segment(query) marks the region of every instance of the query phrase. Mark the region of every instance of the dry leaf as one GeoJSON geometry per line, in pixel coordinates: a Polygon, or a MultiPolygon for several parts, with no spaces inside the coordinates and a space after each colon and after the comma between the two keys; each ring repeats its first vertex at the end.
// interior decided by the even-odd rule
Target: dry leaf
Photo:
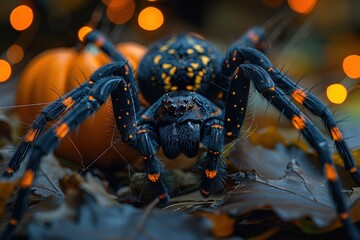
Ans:
{"type": "Polygon", "coordinates": [[[334,207],[327,186],[323,183],[308,177],[304,173],[299,167],[292,164],[286,174],[282,178],[275,180],[269,180],[261,177],[254,173],[241,173],[234,175],[234,179],[237,183],[222,202],[223,206],[219,210],[238,216],[251,211],[259,209],[272,209],[279,217],[285,221],[292,221],[308,217],[319,227],[324,227],[329,225],[336,217],[334,207]]]}

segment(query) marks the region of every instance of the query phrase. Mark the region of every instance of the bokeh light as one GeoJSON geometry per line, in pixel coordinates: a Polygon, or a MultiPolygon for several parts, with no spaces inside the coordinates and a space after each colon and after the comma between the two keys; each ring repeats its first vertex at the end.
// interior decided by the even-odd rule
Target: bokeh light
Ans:
{"type": "Polygon", "coordinates": [[[20,5],[14,9],[13,10],[10,15],[10,22],[12,26],[15,30],[21,31],[26,29],[32,24],[33,20],[33,13],[32,9],[28,6],[24,5],[20,5]]]}
{"type": "Polygon", "coordinates": [[[159,28],[160,28],[164,21],[164,17],[162,13],[158,8],[152,7],[147,7],[141,11],[138,17],[138,23],[140,27],[146,30],[151,31],[155,30],[159,28]]]}
{"type": "Polygon", "coordinates": [[[343,85],[339,84],[333,84],[329,86],[328,85],[326,92],[328,98],[330,102],[337,104],[341,104],[342,103],[346,100],[347,96],[347,91],[345,87],[343,85]]]}
{"type": "Polygon", "coordinates": [[[303,14],[307,14],[311,12],[315,6],[317,2],[317,0],[288,0],[288,4],[293,11],[303,14]]]}
{"type": "Polygon", "coordinates": [[[351,78],[355,79],[360,77],[360,56],[356,55],[348,55],[343,61],[343,69],[346,75],[350,78],[351,78]]]}
{"type": "Polygon", "coordinates": [[[0,82],[4,82],[8,80],[10,78],[12,70],[10,65],[6,60],[0,59],[0,82]]]}
{"type": "Polygon", "coordinates": [[[22,47],[17,44],[12,44],[8,49],[6,53],[6,56],[9,62],[13,64],[19,63],[23,58],[24,56],[24,52],[22,48],[22,47]]]}
{"type": "Polygon", "coordinates": [[[87,34],[93,30],[91,27],[87,26],[84,26],[80,28],[78,32],[78,37],[81,42],[85,39],[84,38],[87,34]]]}
{"type": "Polygon", "coordinates": [[[108,5],[106,12],[108,18],[112,23],[117,24],[121,24],[125,23],[130,20],[133,15],[134,15],[135,9],[135,2],[132,0],[112,0],[108,5]]]}

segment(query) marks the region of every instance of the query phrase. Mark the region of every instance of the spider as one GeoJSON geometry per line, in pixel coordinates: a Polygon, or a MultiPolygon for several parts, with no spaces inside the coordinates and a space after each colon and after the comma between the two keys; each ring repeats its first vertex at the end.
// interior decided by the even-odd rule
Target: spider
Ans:
{"type": "Polygon", "coordinates": [[[265,54],[268,45],[264,29],[257,27],[252,27],[231,46],[225,56],[211,43],[196,35],[188,33],[171,36],[156,43],[151,46],[139,65],[137,79],[127,61],[101,33],[93,31],[86,36],[85,42],[94,44],[105,52],[114,62],[96,70],[89,80],[44,108],[32,124],[3,175],[9,177],[16,172],[27,153],[32,149],[21,184],[14,211],[1,239],[5,239],[10,236],[21,219],[25,210],[27,198],[42,157],[52,151],[60,141],[90,115],[97,111],[111,94],[114,116],[122,141],[138,150],[143,160],[146,171],[146,178],[162,204],[169,202],[169,192],[164,179],[164,168],[157,154],[160,147],[170,160],[182,153],[189,157],[194,157],[198,152],[200,142],[208,149],[200,161],[202,178],[199,191],[205,197],[222,188],[226,177],[226,166],[221,156],[224,145],[238,138],[242,126],[246,115],[250,84],[252,82],[257,92],[289,119],[293,126],[301,132],[312,147],[316,150],[333,197],[337,212],[350,238],[359,239],[360,235],[349,217],[348,209],[325,137],[312,122],[297,106],[302,105],[313,114],[322,119],[350,174],[360,183],[360,176],[353,159],[333,116],[330,111],[316,96],[300,87],[278,69],[274,67],[265,54]],[[59,118],[58,122],[42,134],[47,122],[59,118]],[[60,116],[66,111],[66,115],[60,116]]]}

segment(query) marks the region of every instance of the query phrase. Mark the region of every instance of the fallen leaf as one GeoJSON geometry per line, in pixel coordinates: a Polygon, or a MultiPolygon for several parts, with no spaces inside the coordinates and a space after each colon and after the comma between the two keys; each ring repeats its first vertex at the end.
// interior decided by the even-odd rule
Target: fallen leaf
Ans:
{"type": "MultiPolygon", "coordinates": [[[[231,165],[239,171],[255,171],[260,176],[270,179],[277,179],[283,176],[284,170],[290,161],[295,160],[305,172],[308,177],[321,181],[325,181],[325,178],[322,174],[322,168],[316,154],[311,151],[305,151],[297,145],[291,144],[287,146],[280,143],[276,144],[273,149],[264,147],[261,145],[254,145],[248,139],[244,139],[237,142],[231,150],[229,161],[231,165]]],[[[337,166],[337,170],[340,176],[342,182],[345,188],[349,188],[357,185],[356,183],[347,171],[342,166],[337,166]]],[[[360,153],[354,156],[356,156],[360,159],[360,153]]]]}
{"type": "Polygon", "coordinates": [[[78,177],[67,180],[67,188],[64,189],[67,199],[60,208],[52,212],[48,212],[37,215],[34,221],[29,224],[29,235],[30,239],[120,239],[169,239],[169,235],[173,239],[195,239],[204,238],[209,236],[210,223],[203,218],[198,218],[190,217],[183,213],[176,213],[164,210],[154,208],[158,200],[144,209],[138,209],[126,204],[119,204],[113,201],[111,196],[105,190],[99,181],[95,180],[94,177],[87,177],[84,179],[78,177]],[[78,205],[68,205],[72,197],[80,198],[84,200],[78,205]],[[77,188],[80,192],[77,195],[73,193],[77,188]]]}
{"type": "Polygon", "coordinates": [[[201,216],[203,216],[211,220],[212,224],[213,224],[212,233],[214,237],[221,238],[228,237],[232,235],[234,231],[236,222],[236,219],[231,217],[227,214],[223,213],[219,213],[215,212],[217,213],[202,213],[201,216]]]}
{"type": "Polygon", "coordinates": [[[236,183],[233,190],[229,192],[223,201],[220,210],[227,213],[238,216],[251,211],[259,209],[272,209],[283,221],[292,221],[308,217],[313,221],[315,225],[321,228],[329,225],[336,217],[333,203],[326,184],[315,179],[310,178],[304,174],[303,170],[291,163],[287,172],[282,178],[274,180],[264,178],[254,173],[239,173],[233,176],[236,183]]]}
{"type": "Polygon", "coordinates": [[[1,179],[0,182],[0,193],[1,191],[0,198],[0,217],[3,214],[7,204],[12,194],[16,188],[17,187],[19,186],[20,182],[17,178],[17,180],[10,181],[6,179],[1,179]]]}
{"type": "MultiPolygon", "coordinates": [[[[183,195],[193,191],[199,189],[199,177],[197,177],[195,173],[178,169],[177,170],[169,171],[165,172],[164,175],[165,183],[170,191],[171,196],[172,198],[176,196],[183,195]]],[[[155,193],[150,185],[147,180],[144,173],[135,173],[131,178],[130,187],[131,185],[132,202],[149,202],[156,197],[155,193]]]]}
{"type": "Polygon", "coordinates": [[[31,188],[36,195],[46,197],[50,195],[58,195],[63,197],[63,192],[62,192],[59,184],[59,180],[66,175],[73,174],[73,171],[67,168],[63,167],[53,153],[50,154],[42,158],[42,162],[40,166],[40,169],[32,187],[31,188]]]}

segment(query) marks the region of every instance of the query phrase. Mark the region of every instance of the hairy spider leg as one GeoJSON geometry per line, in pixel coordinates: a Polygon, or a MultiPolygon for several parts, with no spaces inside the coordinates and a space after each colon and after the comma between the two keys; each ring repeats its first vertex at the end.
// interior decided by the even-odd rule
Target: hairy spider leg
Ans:
{"type": "MultiPolygon", "coordinates": [[[[116,65],[103,69],[101,68],[96,71],[88,81],[82,84],[77,88],[58,99],[44,108],[36,118],[32,124],[31,128],[27,132],[14,155],[10,161],[3,175],[6,177],[11,177],[19,168],[21,163],[32,148],[32,145],[41,134],[46,126],[47,122],[57,119],[62,114],[71,107],[84,96],[88,94],[89,90],[94,83],[106,76],[110,76],[115,73],[117,75],[121,74],[127,80],[128,84],[127,88],[131,90],[133,96],[136,96],[134,102],[135,108],[139,108],[139,101],[137,97],[137,87],[132,88],[136,82],[130,67],[125,59],[103,35],[97,31],[94,31],[87,35],[84,43],[92,43],[101,49],[111,58],[115,61],[122,63],[121,65],[116,65]],[[118,67],[117,72],[113,69],[118,67]]],[[[118,104],[118,101],[113,101],[113,104],[118,104]]],[[[116,115],[120,117],[120,113],[116,115]]],[[[117,97],[113,98],[117,100],[117,97]]],[[[127,99],[128,102],[129,97],[127,99]]]]}
{"type": "Polygon", "coordinates": [[[265,55],[254,49],[248,48],[238,48],[237,50],[233,50],[239,55],[238,58],[243,60],[246,59],[255,64],[260,66],[265,70],[266,70],[276,84],[283,90],[285,94],[291,97],[299,104],[302,105],[312,113],[318,117],[323,121],[330,136],[335,143],[335,146],[344,163],[346,169],[360,186],[360,173],[355,165],[355,161],[347,145],[334,117],[328,107],[323,103],[313,94],[300,87],[279,70],[272,66],[271,62],[265,55]]]}
{"type": "MultiPolygon", "coordinates": [[[[265,53],[269,47],[269,44],[266,35],[265,30],[261,27],[256,26],[251,28],[237,40],[232,44],[223,61],[222,66],[221,75],[214,80],[214,86],[211,86],[210,90],[217,92],[217,100],[215,101],[219,106],[224,107],[224,103],[226,102],[226,97],[228,93],[228,89],[231,77],[235,70],[238,66],[238,60],[236,54],[233,54],[232,48],[233,49],[240,47],[249,47],[258,49],[260,51],[265,53]]],[[[237,90],[240,91],[239,94],[248,94],[247,90],[242,91],[242,87],[237,90]]],[[[247,102],[243,105],[246,106],[247,102]]],[[[235,133],[237,131],[231,131],[235,133]]]]}
{"type": "Polygon", "coordinates": [[[254,48],[262,52],[262,53],[266,53],[269,47],[269,43],[267,38],[266,33],[264,28],[257,26],[253,26],[255,27],[252,27],[236,41],[231,45],[229,49],[232,49],[240,46],[243,47],[249,47],[254,48]]]}
{"type": "Polygon", "coordinates": [[[126,83],[121,77],[115,76],[117,77],[106,77],[96,83],[91,90],[88,95],[83,98],[67,112],[67,114],[54,125],[45,132],[35,143],[23,176],[20,185],[20,189],[15,204],[14,210],[8,224],[0,237],[1,240],[9,239],[23,216],[27,205],[28,197],[30,192],[30,188],[32,185],[39,169],[41,159],[55,148],[60,141],[82,122],[92,114],[97,111],[100,107],[107,99],[111,92],[112,92],[117,88],[125,87],[126,83]]]}
{"type": "Polygon", "coordinates": [[[155,191],[156,194],[159,199],[161,204],[166,204],[170,199],[168,190],[164,183],[164,179],[163,174],[164,170],[164,166],[160,159],[156,156],[159,149],[159,145],[158,141],[159,137],[156,135],[156,131],[151,124],[143,123],[137,133],[137,148],[139,151],[144,163],[146,171],[146,178],[150,183],[155,191]]]}
{"type": "Polygon", "coordinates": [[[45,128],[47,124],[47,122],[58,119],[60,116],[62,114],[69,109],[75,104],[83,97],[89,93],[90,87],[89,82],[84,82],[80,87],[75,89],[56,100],[44,108],[42,110],[33,122],[31,127],[23,138],[16,151],[9,163],[8,166],[2,176],[8,177],[12,177],[18,170],[21,164],[27,155],[31,150],[33,144],[40,135],[45,128]]]}
{"type": "Polygon", "coordinates": [[[304,113],[288,98],[281,88],[278,87],[267,72],[259,66],[251,64],[241,64],[238,69],[237,73],[238,77],[235,76],[231,83],[238,81],[252,81],[256,89],[265,99],[280,111],[291,121],[292,125],[302,133],[311,146],[315,149],[318,154],[318,158],[323,168],[336,208],[338,214],[348,234],[351,239],[359,239],[360,235],[357,229],[350,219],[347,204],[343,195],[341,184],[328,147],[325,137],[304,113]]]}
{"type": "MultiPolygon", "coordinates": [[[[84,41],[85,44],[92,43],[100,49],[111,58],[114,62],[118,62],[119,70],[117,71],[121,72],[121,76],[128,82],[127,86],[130,90],[133,97],[133,104],[137,113],[140,108],[140,100],[137,86],[136,79],[132,70],[132,68],[125,57],[118,51],[109,39],[107,39],[100,31],[94,30],[85,36],[84,41]]],[[[99,72],[99,77],[103,76],[111,76],[106,74],[107,72],[100,69],[99,72]]],[[[109,68],[110,73],[114,69],[109,68]]],[[[94,78],[93,81],[97,81],[94,78]]],[[[117,104],[115,107],[119,107],[117,104]]]]}
{"type": "Polygon", "coordinates": [[[203,135],[202,140],[207,149],[207,153],[205,154],[204,158],[200,160],[200,165],[203,171],[202,182],[200,188],[200,192],[204,197],[208,197],[210,194],[222,189],[224,184],[227,173],[226,172],[226,165],[221,156],[222,151],[225,143],[224,140],[224,131],[223,122],[219,120],[215,119],[210,119],[206,122],[205,122],[202,128],[203,135]]]}
{"type": "Polygon", "coordinates": [[[132,87],[132,75],[130,75],[131,70],[126,67],[127,65],[122,62],[115,62],[104,66],[94,73],[91,79],[107,76],[120,76],[124,81],[115,91],[111,92],[112,107],[116,124],[121,136],[123,142],[130,145],[136,145],[136,138],[137,127],[136,122],[137,124],[136,113],[137,115],[135,104],[138,97],[133,91],[136,87],[132,87]]]}
{"type": "Polygon", "coordinates": [[[333,140],[335,144],[337,151],[343,160],[345,168],[351,175],[360,186],[360,173],[355,165],[355,161],[347,144],[344,140],[343,134],[341,132],[334,117],[327,106],[323,103],[313,94],[298,86],[294,83],[286,76],[284,76],[278,69],[273,69],[269,73],[276,83],[281,86],[281,88],[285,90],[287,94],[291,96],[296,102],[306,107],[312,113],[317,116],[321,118],[324,123],[327,130],[330,136],[333,140]]]}

